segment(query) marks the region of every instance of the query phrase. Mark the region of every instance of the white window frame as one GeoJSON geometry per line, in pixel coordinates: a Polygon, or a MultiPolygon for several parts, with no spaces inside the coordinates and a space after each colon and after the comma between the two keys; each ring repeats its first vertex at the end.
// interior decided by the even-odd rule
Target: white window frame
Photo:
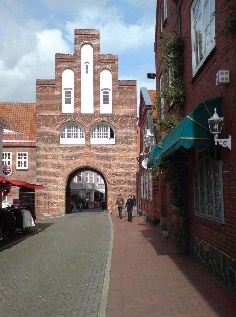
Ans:
{"type": "Polygon", "coordinates": [[[109,90],[104,90],[103,93],[103,105],[109,105],[110,95],[110,94],[109,90]]]}
{"type": "Polygon", "coordinates": [[[160,33],[162,33],[163,29],[163,13],[162,8],[163,8],[161,3],[160,8],[160,33]]]}
{"type": "Polygon", "coordinates": [[[114,130],[106,123],[100,123],[98,124],[92,128],[91,133],[91,144],[115,144],[115,137],[114,130]]]}
{"type": "Polygon", "coordinates": [[[76,123],[72,122],[68,122],[61,127],[60,132],[60,144],[85,144],[85,132],[83,127],[76,123]]]}
{"type": "Polygon", "coordinates": [[[28,152],[17,152],[16,159],[16,169],[19,170],[28,170],[28,152]]]}
{"type": "Polygon", "coordinates": [[[94,183],[94,173],[93,172],[89,172],[89,183],[94,183]]]}
{"type": "Polygon", "coordinates": [[[217,222],[224,223],[224,212],[223,189],[223,180],[222,165],[222,161],[217,161],[210,158],[206,153],[202,152],[200,158],[197,162],[196,166],[194,170],[193,178],[194,196],[194,211],[195,215],[217,222]]]}
{"type": "Polygon", "coordinates": [[[98,174],[97,173],[97,177],[96,177],[98,185],[99,184],[104,184],[104,181],[102,177],[98,174]]]}
{"type": "MultiPolygon", "coordinates": [[[[164,113],[165,109],[165,102],[163,97],[161,97],[160,104],[160,118],[163,119],[165,115],[164,113]]],[[[160,92],[163,90],[164,86],[164,79],[163,74],[161,74],[159,80],[159,88],[160,92]]]]}
{"type": "Polygon", "coordinates": [[[71,105],[72,101],[72,93],[71,89],[65,89],[64,92],[64,96],[65,100],[64,101],[65,105],[71,105]]]}
{"type": "Polygon", "coordinates": [[[88,171],[86,172],[85,173],[85,178],[86,184],[89,183],[89,173],[91,172],[88,171]]]}
{"type": "Polygon", "coordinates": [[[12,166],[12,152],[2,152],[2,165],[7,165],[12,166]]]}
{"type": "Polygon", "coordinates": [[[195,0],[191,7],[191,30],[192,52],[192,67],[193,77],[199,69],[203,64],[210,53],[214,48],[216,43],[215,40],[215,0],[195,0]]]}
{"type": "Polygon", "coordinates": [[[168,14],[167,5],[167,0],[164,0],[163,11],[164,23],[167,18],[167,12],[168,14]]]}

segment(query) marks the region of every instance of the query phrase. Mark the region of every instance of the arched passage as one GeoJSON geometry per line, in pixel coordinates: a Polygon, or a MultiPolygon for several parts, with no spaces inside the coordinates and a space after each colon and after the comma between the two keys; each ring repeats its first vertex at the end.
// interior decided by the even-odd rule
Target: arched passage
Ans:
{"type": "Polygon", "coordinates": [[[66,187],[65,191],[66,213],[71,213],[72,209],[72,203],[75,204],[75,196],[84,196],[89,200],[99,199],[100,198],[105,200],[105,204],[104,209],[107,209],[107,183],[105,178],[103,174],[97,170],[93,168],[84,166],[86,167],[79,168],[70,173],[67,180],[66,187]],[[104,184],[104,191],[99,191],[99,179],[102,179],[104,184]],[[77,186],[73,186],[73,183],[76,178],[78,178],[77,186]],[[90,173],[87,176],[86,173],[90,173]],[[92,175],[94,175],[93,177],[92,179],[92,175]],[[102,194],[97,193],[99,192],[102,194]]]}

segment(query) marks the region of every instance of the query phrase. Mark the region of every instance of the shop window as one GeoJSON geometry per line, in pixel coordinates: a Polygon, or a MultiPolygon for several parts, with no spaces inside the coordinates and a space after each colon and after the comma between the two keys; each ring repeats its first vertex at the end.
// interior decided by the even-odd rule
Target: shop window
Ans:
{"type": "Polygon", "coordinates": [[[223,191],[222,164],[222,161],[218,161],[213,159],[205,152],[200,152],[198,156],[197,162],[196,166],[194,170],[194,175],[193,179],[194,183],[194,204],[195,214],[199,216],[223,223],[224,221],[224,214],[223,191]]]}

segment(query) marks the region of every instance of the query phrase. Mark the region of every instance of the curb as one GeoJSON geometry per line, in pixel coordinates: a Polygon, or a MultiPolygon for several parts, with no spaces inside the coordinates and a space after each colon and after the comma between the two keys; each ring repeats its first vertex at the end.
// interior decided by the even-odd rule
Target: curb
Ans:
{"type": "Polygon", "coordinates": [[[105,214],[104,215],[108,216],[111,224],[111,236],[108,254],[107,259],[106,267],[105,271],[103,287],[101,297],[99,308],[99,311],[97,317],[106,317],[107,302],[110,280],[111,267],[112,253],[114,237],[114,233],[113,224],[109,213],[105,214]]]}

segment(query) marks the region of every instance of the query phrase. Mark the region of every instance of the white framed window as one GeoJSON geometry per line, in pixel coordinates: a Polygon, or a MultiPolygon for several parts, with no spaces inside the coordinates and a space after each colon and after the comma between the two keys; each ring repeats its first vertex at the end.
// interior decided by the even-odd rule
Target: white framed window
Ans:
{"type": "Polygon", "coordinates": [[[150,172],[148,172],[148,189],[149,195],[148,196],[150,201],[152,201],[152,173],[150,172]]]}
{"type": "Polygon", "coordinates": [[[65,104],[69,105],[70,103],[71,105],[71,90],[65,90],[65,104]]]}
{"type": "Polygon", "coordinates": [[[112,87],[113,89],[112,80],[112,75],[111,71],[105,69],[101,71],[100,76],[100,113],[103,114],[112,114],[112,87]]]}
{"type": "Polygon", "coordinates": [[[28,152],[17,152],[16,163],[16,169],[19,170],[24,170],[28,169],[28,152]]]}
{"type": "Polygon", "coordinates": [[[74,72],[70,69],[65,69],[62,73],[62,113],[74,113],[74,72]]]}
{"type": "Polygon", "coordinates": [[[103,178],[99,175],[97,173],[97,178],[96,176],[97,180],[97,183],[100,184],[104,184],[104,182],[103,178]]]}
{"type": "Polygon", "coordinates": [[[76,175],[73,180],[74,183],[82,183],[82,177],[81,173],[80,173],[76,175]]]}
{"type": "Polygon", "coordinates": [[[12,152],[3,152],[2,155],[2,165],[8,165],[12,166],[12,152]]]}
{"type": "Polygon", "coordinates": [[[215,221],[222,223],[224,222],[224,213],[223,190],[222,163],[222,161],[218,161],[211,159],[207,153],[202,152],[197,162],[196,166],[194,170],[193,180],[194,190],[194,211],[196,215],[215,221]]]}
{"type": "Polygon", "coordinates": [[[113,129],[107,124],[105,123],[100,123],[91,129],[91,144],[115,144],[115,137],[113,129]]]}
{"type": "Polygon", "coordinates": [[[79,125],[75,123],[67,123],[63,125],[60,131],[60,144],[85,144],[85,135],[84,128],[79,125]]]}
{"type": "Polygon", "coordinates": [[[94,183],[94,173],[93,172],[89,172],[89,183],[94,183]]]}
{"type": "Polygon", "coordinates": [[[162,33],[163,29],[163,13],[162,8],[163,8],[161,3],[160,8],[160,33],[162,33]]]}
{"type": "Polygon", "coordinates": [[[107,91],[103,91],[103,104],[109,104],[109,91],[105,90],[107,91]]]}
{"type": "MultiPolygon", "coordinates": [[[[164,110],[165,104],[164,99],[165,98],[161,97],[160,104],[160,118],[163,119],[164,117],[164,112],[165,108],[164,110]]],[[[163,75],[162,73],[159,79],[159,85],[160,93],[164,88],[164,80],[163,75]]]]}
{"type": "Polygon", "coordinates": [[[195,0],[192,5],[191,10],[191,29],[192,51],[192,60],[193,76],[204,62],[207,57],[212,50],[215,46],[215,0],[195,0]]]}
{"type": "Polygon", "coordinates": [[[87,172],[86,171],[85,176],[86,183],[89,183],[89,172],[87,172]]]}
{"type": "Polygon", "coordinates": [[[164,0],[163,7],[163,12],[164,22],[167,18],[167,0],[164,0]]]}

